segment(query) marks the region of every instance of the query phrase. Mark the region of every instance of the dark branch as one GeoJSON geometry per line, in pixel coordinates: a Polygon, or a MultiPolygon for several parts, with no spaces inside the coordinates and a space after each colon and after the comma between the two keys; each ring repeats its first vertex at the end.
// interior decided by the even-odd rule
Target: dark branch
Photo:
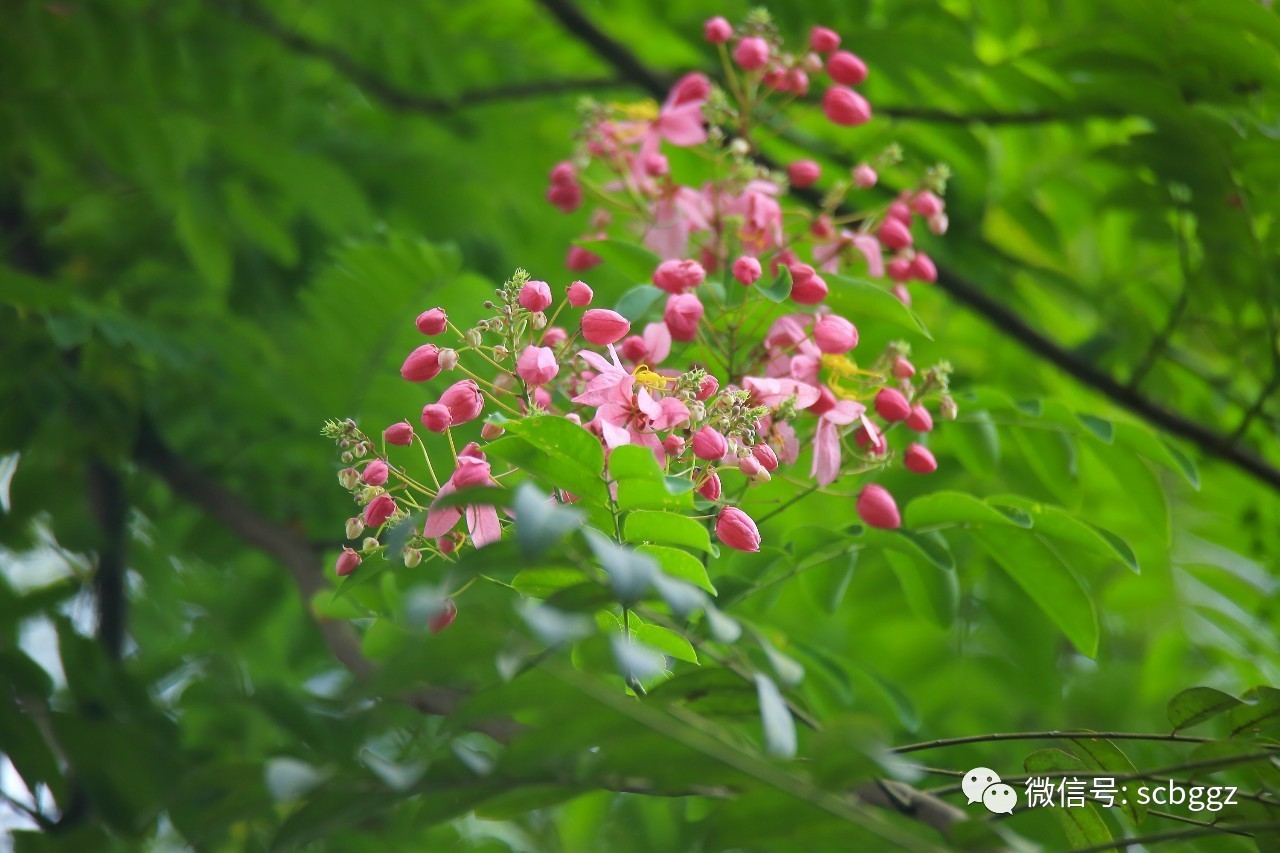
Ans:
{"type": "Polygon", "coordinates": [[[89,504],[101,534],[101,542],[97,555],[97,565],[93,581],[98,611],[97,638],[111,659],[120,660],[123,654],[126,631],[128,602],[125,588],[127,503],[123,482],[118,472],[98,457],[89,460],[86,473],[86,488],[89,504]]]}

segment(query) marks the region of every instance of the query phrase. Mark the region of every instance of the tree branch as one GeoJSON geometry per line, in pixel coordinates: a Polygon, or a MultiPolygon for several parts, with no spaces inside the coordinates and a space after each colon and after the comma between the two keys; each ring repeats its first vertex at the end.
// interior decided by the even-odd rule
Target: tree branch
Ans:
{"type": "MultiPolygon", "coordinates": [[[[995,733],[935,740],[896,747],[892,751],[899,754],[960,745],[1006,741],[1084,739],[1157,741],[1201,744],[1220,742],[1214,738],[1158,733],[1079,731],[1056,731],[995,733]]],[[[1265,750],[1274,750],[1280,747],[1269,744],[1258,744],[1259,748],[1265,750]]]]}

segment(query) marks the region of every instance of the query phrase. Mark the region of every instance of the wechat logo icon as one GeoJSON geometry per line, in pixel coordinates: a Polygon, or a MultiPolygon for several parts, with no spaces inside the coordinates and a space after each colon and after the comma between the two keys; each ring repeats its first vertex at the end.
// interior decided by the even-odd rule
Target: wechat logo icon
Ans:
{"type": "Polygon", "coordinates": [[[988,768],[978,767],[967,772],[964,776],[961,786],[969,804],[981,802],[990,812],[1002,814],[1011,814],[1017,803],[1017,794],[1013,787],[1003,783],[996,772],[988,768]]]}

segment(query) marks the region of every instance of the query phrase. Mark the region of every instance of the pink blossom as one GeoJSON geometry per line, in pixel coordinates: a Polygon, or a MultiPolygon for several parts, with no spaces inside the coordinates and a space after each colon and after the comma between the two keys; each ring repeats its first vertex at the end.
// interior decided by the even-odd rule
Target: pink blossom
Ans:
{"type": "Polygon", "coordinates": [[[887,266],[887,271],[891,280],[900,283],[908,281],[911,277],[911,263],[909,259],[899,256],[891,260],[887,266]]]}
{"type": "Polygon", "coordinates": [[[389,468],[386,462],[380,459],[375,459],[366,466],[361,474],[362,481],[368,485],[375,486],[382,486],[388,480],[389,474],[389,468]]]}
{"type": "Polygon", "coordinates": [[[864,62],[855,55],[847,51],[838,51],[830,56],[827,62],[827,72],[836,83],[850,86],[861,84],[867,78],[867,68],[864,62]]]}
{"type": "Polygon", "coordinates": [[[874,401],[875,410],[879,416],[891,423],[905,420],[909,416],[911,407],[906,397],[897,389],[885,387],[881,389],[877,394],[874,401]]]}
{"type": "Polygon", "coordinates": [[[843,317],[833,314],[828,314],[819,318],[815,323],[813,330],[813,339],[818,348],[824,353],[842,355],[854,348],[858,342],[858,333],[856,327],[849,321],[843,317]]]}
{"type": "Polygon", "coordinates": [[[521,306],[532,312],[542,312],[552,304],[553,298],[548,284],[544,281],[530,280],[523,285],[518,298],[521,306]]]}
{"type": "Polygon", "coordinates": [[[549,348],[530,345],[524,349],[517,361],[517,374],[527,383],[534,386],[540,386],[549,382],[558,374],[559,366],[553,351],[549,348]]]}
{"type": "Polygon", "coordinates": [[[779,467],[779,459],[773,448],[766,443],[759,443],[751,448],[752,455],[757,460],[764,470],[772,472],[779,467]]]}
{"type": "Polygon", "coordinates": [[[838,48],[841,41],[840,36],[831,29],[820,26],[814,26],[810,33],[810,44],[814,51],[821,53],[828,53],[838,48]]]}
{"type": "Polygon", "coordinates": [[[882,223],[878,232],[880,242],[887,248],[891,250],[903,249],[911,245],[913,241],[909,227],[900,220],[895,218],[886,218],[882,223]]]}
{"type": "Polygon", "coordinates": [[[406,420],[389,426],[384,430],[383,435],[384,440],[389,444],[400,446],[407,446],[411,444],[413,439],[413,427],[406,420]]]}
{"type": "Polygon", "coordinates": [[[601,346],[613,343],[619,340],[629,332],[631,324],[626,318],[614,311],[607,309],[588,309],[584,313],[581,323],[582,334],[590,343],[601,346]]]}
{"type": "Polygon", "coordinates": [[[856,186],[862,189],[867,189],[875,186],[878,180],[878,176],[876,170],[865,162],[857,166],[853,171],[852,175],[856,186]]]}
{"type": "Polygon", "coordinates": [[[888,452],[888,445],[884,435],[877,425],[864,416],[860,427],[853,432],[855,442],[859,448],[865,450],[870,456],[881,456],[888,452]]]}
{"type": "Polygon", "coordinates": [[[896,356],[892,366],[892,372],[895,378],[900,379],[909,379],[915,375],[916,369],[914,365],[906,358],[902,356],[896,356]]]}
{"type": "Polygon", "coordinates": [[[944,202],[936,195],[927,189],[916,194],[909,205],[913,211],[926,219],[942,212],[944,208],[944,202]]]}
{"type": "Polygon", "coordinates": [[[483,396],[476,382],[470,378],[458,382],[449,387],[442,395],[438,403],[445,406],[450,414],[451,426],[457,426],[476,419],[482,413],[484,402],[483,396]]]}
{"type": "Polygon", "coordinates": [[[667,260],[662,262],[655,271],[652,278],[654,285],[671,294],[679,294],[695,288],[702,284],[706,276],[704,268],[697,261],[687,260],[667,260]]]}
{"type": "Polygon", "coordinates": [[[383,494],[376,497],[365,507],[364,520],[366,527],[375,528],[385,523],[396,511],[395,500],[388,495],[383,494]]]}
{"type": "Polygon", "coordinates": [[[717,473],[709,471],[705,474],[705,479],[698,485],[697,490],[700,495],[710,501],[714,502],[720,500],[722,493],[722,483],[717,473]]]}
{"type": "Polygon", "coordinates": [[[715,461],[724,457],[728,450],[728,443],[724,435],[710,426],[705,426],[695,432],[692,438],[692,448],[695,456],[706,461],[715,461]]]}
{"type": "Polygon", "coordinates": [[[704,376],[694,397],[700,401],[705,401],[715,394],[719,387],[719,383],[715,376],[709,374],[704,376]]]}
{"type": "Polygon", "coordinates": [[[917,443],[912,443],[906,450],[904,456],[904,465],[910,472],[918,474],[930,474],[937,470],[937,461],[933,454],[925,447],[917,443]]]}
{"type": "Polygon", "coordinates": [[[573,402],[596,407],[596,413],[590,425],[599,433],[608,448],[631,444],[648,447],[661,459],[665,453],[662,443],[655,433],[671,429],[688,420],[689,412],[684,403],[674,397],[655,398],[647,387],[636,388],[636,377],[624,369],[618,360],[616,351],[610,347],[611,361],[589,350],[582,350],[577,354],[596,370],[596,375],[590,379],[582,393],[572,398],[573,402]]]}
{"type": "Polygon", "coordinates": [[[770,61],[770,49],[768,43],[761,37],[748,37],[740,40],[733,52],[733,58],[741,68],[747,71],[753,71],[761,69],[770,61]]]}
{"type": "Polygon", "coordinates": [[[567,331],[563,328],[558,326],[551,326],[544,330],[542,336],[542,343],[550,347],[554,347],[567,341],[568,337],[567,331]]]}
{"type": "Polygon", "coordinates": [[[752,284],[760,278],[762,274],[760,262],[756,258],[748,256],[741,256],[734,261],[732,268],[732,273],[735,279],[742,284],[748,286],[752,284]]]}
{"type": "Polygon", "coordinates": [[[745,512],[733,507],[723,507],[718,516],[715,527],[717,536],[722,543],[736,550],[751,552],[757,552],[760,546],[761,538],[755,522],[745,512]]]}
{"type": "Polygon", "coordinates": [[[742,193],[728,203],[726,213],[740,216],[744,219],[740,235],[746,253],[756,255],[783,244],[783,220],[781,207],[776,198],[781,189],[771,181],[753,180],[747,184],[742,193]]]}
{"type": "Polygon", "coordinates": [[[801,189],[811,186],[820,178],[821,168],[815,161],[806,159],[794,162],[787,168],[788,179],[793,187],[801,189]]]}
{"type": "Polygon", "coordinates": [[[447,535],[464,516],[475,547],[480,548],[500,539],[501,528],[497,511],[492,505],[477,505],[438,507],[441,499],[460,490],[494,485],[489,464],[482,453],[472,443],[458,456],[457,467],[448,481],[441,488],[429,508],[423,532],[424,536],[436,538],[447,535]]]}
{"type": "Polygon", "coordinates": [[[931,258],[923,252],[916,252],[910,264],[910,272],[913,278],[929,283],[934,283],[937,279],[937,269],[931,258]]]}
{"type": "Polygon", "coordinates": [[[362,560],[359,554],[349,547],[344,547],[335,564],[335,572],[337,576],[344,577],[354,572],[357,567],[361,564],[362,560]]]}
{"type": "Polygon", "coordinates": [[[718,16],[706,21],[704,27],[704,34],[707,41],[713,44],[722,44],[730,40],[732,33],[732,27],[728,20],[722,17],[718,16]]]}
{"type": "Polygon", "coordinates": [[[422,334],[435,336],[443,332],[447,327],[447,314],[443,308],[437,307],[421,313],[416,320],[416,327],[422,334]]]}
{"type": "Polygon", "coordinates": [[[695,232],[710,230],[712,213],[703,194],[687,186],[675,185],[663,190],[652,206],[652,223],[644,235],[644,245],[665,259],[678,259],[685,255],[688,249],[690,235],[695,232]]]}
{"type": "Polygon", "coordinates": [[[872,113],[870,105],[864,97],[850,89],[839,85],[828,88],[824,95],[822,105],[824,114],[833,123],[844,126],[855,126],[863,124],[870,120],[872,113]]]}
{"type": "Polygon", "coordinates": [[[443,433],[451,424],[451,416],[448,408],[440,403],[424,405],[421,415],[421,422],[430,432],[443,433]]]}
{"type": "Polygon", "coordinates": [[[566,287],[566,294],[569,304],[574,307],[584,307],[590,304],[594,295],[592,289],[582,281],[575,281],[566,287]]]}
{"type": "Polygon", "coordinates": [[[664,361],[670,352],[672,340],[671,333],[665,323],[651,323],[646,325],[642,336],[638,335],[627,336],[619,345],[618,349],[622,356],[637,364],[646,364],[652,367],[664,361]]]}
{"type": "Polygon", "coordinates": [[[863,489],[856,501],[856,509],[861,521],[872,527],[886,529],[894,529],[901,526],[901,518],[895,501],[890,493],[879,485],[872,484],[863,489]]]}
{"type": "Polygon", "coordinates": [[[934,425],[931,414],[922,404],[917,404],[911,407],[909,415],[905,420],[905,423],[908,428],[916,432],[925,433],[932,431],[934,425]]]}
{"type": "Polygon", "coordinates": [[[697,296],[691,293],[673,295],[668,299],[664,312],[664,320],[673,340],[685,342],[694,340],[697,334],[698,326],[704,314],[704,308],[697,296]]]}
{"type": "Polygon", "coordinates": [[[858,402],[841,399],[820,415],[814,437],[814,453],[811,474],[820,486],[826,486],[838,478],[841,459],[840,436],[839,427],[847,425],[863,417],[865,412],[865,406],[858,402]]]}
{"type": "Polygon", "coordinates": [[[578,245],[571,245],[568,250],[565,262],[567,269],[578,272],[587,271],[603,263],[603,258],[578,245]]]}
{"type": "Polygon", "coordinates": [[[796,397],[796,407],[805,410],[819,400],[820,394],[819,390],[810,384],[787,378],[746,377],[743,382],[744,387],[751,392],[751,398],[754,404],[775,407],[792,397],[796,397]]]}
{"type": "Polygon", "coordinates": [[[404,379],[416,382],[428,381],[438,375],[441,371],[439,360],[440,349],[433,344],[426,344],[416,348],[405,360],[401,369],[401,374],[404,379]]]}

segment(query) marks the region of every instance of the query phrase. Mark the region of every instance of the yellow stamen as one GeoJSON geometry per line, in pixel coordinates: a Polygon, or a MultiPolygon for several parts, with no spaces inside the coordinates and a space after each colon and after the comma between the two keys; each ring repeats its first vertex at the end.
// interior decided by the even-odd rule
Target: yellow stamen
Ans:
{"type": "Polygon", "coordinates": [[[872,396],[870,392],[863,392],[845,385],[845,381],[856,382],[860,376],[869,375],[875,375],[872,371],[861,370],[854,361],[845,355],[825,354],[821,358],[821,365],[828,373],[825,383],[830,390],[840,399],[860,401],[868,399],[872,396]]]}
{"type": "Polygon", "coordinates": [[[629,119],[644,121],[649,121],[657,118],[659,111],[657,103],[652,100],[644,100],[639,102],[625,103],[614,102],[610,105],[629,119]]]}
{"type": "Polygon", "coordinates": [[[639,364],[634,368],[633,373],[637,382],[643,386],[652,390],[664,390],[671,380],[653,371],[645,364],[639,364]]]}

